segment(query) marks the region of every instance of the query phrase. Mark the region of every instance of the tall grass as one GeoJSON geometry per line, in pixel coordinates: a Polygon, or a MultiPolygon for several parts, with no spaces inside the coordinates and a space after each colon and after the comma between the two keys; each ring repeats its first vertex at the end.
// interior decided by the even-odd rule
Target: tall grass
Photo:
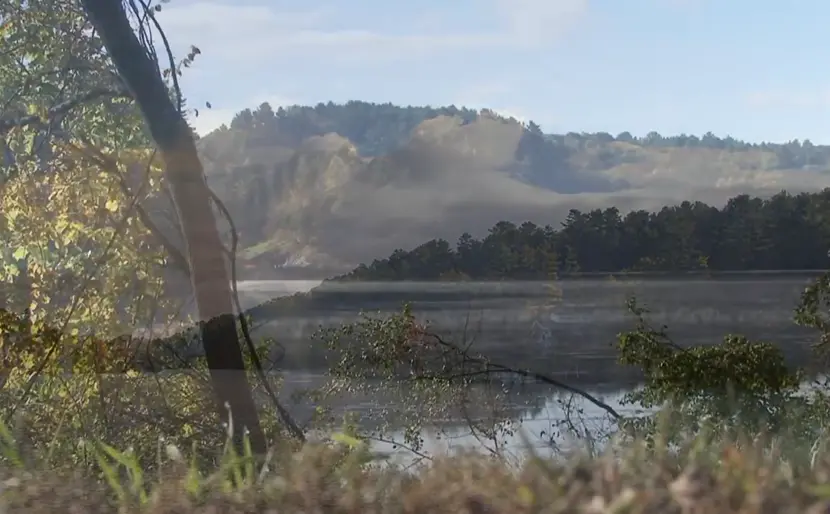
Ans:
{"type": "Polygon", "coordinates": [[[590,456],[583,451],[555,461],[535,455],[528,444],[527,459],[517,466],[496,457],[470,453],[441,456],[412,470],[397,466],[372,453],[365,440],[337,433],[330,443],[309,444],[298,450],[274,451],[262,457],[252,455],[249,447],[239,456],[229,440],[212,470],[200,466],[192,453],[158,441],[158,464],[151,473],[143,470],[133,452],[94,442],[87,448],[98,465],[95,473],[27,466],[15,445],[11,430],[2,427],[0,434],[3,462],[0,474],[0,511],[4,513],[79,512],[218,513],[222,512],[385,513],[431,513],[632,512],[655,513],[688,512],[711,513],[826,512],[830,507],[830,453],[817,441],[808,460],[787,456],[783,437],[747,434],[732,438],[712,430],[685,437],[677,444],[668,444],[669,435],[658,433],[652,440],[619,438],[608,444],[600,455],[590,456]]]}

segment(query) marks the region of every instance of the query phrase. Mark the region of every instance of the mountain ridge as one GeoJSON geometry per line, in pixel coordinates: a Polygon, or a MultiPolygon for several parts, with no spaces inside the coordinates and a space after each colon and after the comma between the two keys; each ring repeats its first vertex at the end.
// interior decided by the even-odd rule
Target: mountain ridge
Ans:
{"type": "Polygon", "coordinates": [[[487,110],[415,107],[354,102],[274,110],[268,104],[239,113],[231,124],[200,138],[198,143],[210,185],[228,207],[240,231],[243,252],[239,255],[245,270],[259,274],[287,265],[345,269],[400,248],[463,232],[482,232],[500,220],[559,222],[574,208],[586,209],[616,205],[620,210],[651,209],[682,200],[700,200],[720,205],[737,193],[769,196],[782,189],[816,191],[830,184],[830,147],[795,141],[784,145],[746,143],[730,138],[679,136],[665,138],[654,132],[641,139],[627,134],[544,134],[534,122],[522,123],[487,110]]]}

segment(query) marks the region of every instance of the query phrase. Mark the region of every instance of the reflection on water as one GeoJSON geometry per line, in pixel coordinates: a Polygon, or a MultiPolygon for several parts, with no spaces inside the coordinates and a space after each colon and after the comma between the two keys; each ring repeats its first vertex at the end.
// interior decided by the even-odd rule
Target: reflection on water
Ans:
{"type": "MultiPolygon", "coordinates": [[[[312,334],[319,326],[333,326],[355,320],[359,311],[394,312],[406,301],[412,302],[416,315],[431,322],[431,329],[455,340],[476,338],[474,348],[495,360],[513,366],[528,367],[589,390],[622,413],[635,413],[619,403],[625,391],[637,384],[637,373],[617,365],[613,345],[616,334],[633,326],[633,320],[625,311],[625,300],[633,295],[650,310],[654,326],[667,325],[676,343],[683,345],[712,344],[728,333],[738,333],[779,344],[790,363],[801,366],[810,363],[810,346],[816,336],[792,321],[792,310],[812,274],[762,274],[744,273],[708,278],[639,277],[622,279],[592,278],[559,281],[551,284],[517,282],[416,284],[412,283],[328,284],[307,309],[276,316],[273,321],[258,320],[254,337],[275,337],[286,353],[277,365],[285,375],[283,396],[289,399],[291,392],[321,383],[326,365],[324,351],[310,340],[312,334]]],[[[609,425],[603,411],[594,405],[562,395],[538,384],[512,384],[502,390],[500,400],[532,443],[546,444],[569,410],[581,409],[580,421],[588,431],[600,432],[609,425]]],[[[240,294],[244,308],[315,286],[317,282],[279,282],[260,281],[240,283],[240,294]]],[[[429,420],[445,434],[440,440],[426,438],[425,445],[434,450],[481,444],[467,432],[460,413],[449,419],[429,420]]],[[[357,412],[367,415],[382,408],[397,407],[394,399],[376,396],[343,398],[337,406],[340,413],[357,412]]],[[[301,421],[310,416],[311,404],[293,406],[301,421]]],[[[514,449],[522,447],[522,438],[517,434],[507,438],[514,449]]],[[[476,416],[486,418],[482,411],[476,416]]]]}
{"type": "MultiPolygon", "coordinates": [[[[297,310],[260,315],[255,325],[255,336],[276,338],[281,347],[280,369],[323,371],[327,365],[323,349],[311,339],[320,326],[329,327],[356,320],[359,311],[394,312],[406,301],[411,302],[417,317],[430,322],[432,330],[456,341],[474,341],[473,348],[511,366],[529,367],[587,386],[606,381],[628,386],[637,381],[636,373],[617,365],[614,344],[617,333],[632,328],[635,320],[625,311],[625,301],[634,294],[640,303],[651,310],[650,319],[655,326],[668,325],[670,334],[680,346],[718,343],[727,333],[738,333],[779,344],[791,364],[804,365],[810,361],[810,345],[816,338],[812,332],[794,324],[791,312],[811,274],[763,274],[743,273],[710,278],[673,278],[641,276],[615,280],[592,278],[554,282],[442,283],[363,283],[327,284],[309,305],[297,310]]],[[[243,307],[250,308],[266,300],[316,285],[311,281],[279,282],[241,282],[240,291],[243,307]]]]}
{"type": "MultiPolygon", "coordinates": [[[[424,450],[432,455],[463,449],[480,449],[493,446],[493,442],[480,434],[472,433],[471,426],[492,427],[495,420],[509,420],[503,427],[514,432],[499,432],[498,443],[502,449],[517,455],[521,454],[529,442],[536,450],[545,451],[575,443],[573,436],[588,436],[600,441],[615,428],[612,420],[605,411],[595,405],[569,393],[557,391],[547,385],[500,381],[496,384],[474,384],[469,395],[473,400],[454,411],[431,415],[420,410],[413,411],[425,425],[424,450]]],[[[420,405],[412,405],[410,389],[405,387],[400,390],[375,391],[371,394],[354,394],[328,401],[327,405],[332,408],[334,420],[348,414],[359,417],[361,428],[369,434],[381,429],[385,439],[403,442],[407,413],[401,412],[403,408],[419,409],[420,405]]],[[[281,375],[283,382],[280,395],[301,425],[310,419],[316,404],[305,400],[297,400],[297,393],[322,387],[327,379],[322,374],[297,372],[288,372],[281,375]]],[[[600,384],[589,392],[624,416],[642,415],[643,411],[630,405],[622,405],[621,401],[626,390],[620,390],[612,384],[600,384]]],[[[397,449],[388,441],[373,441],[377,451],[408,454],[405,450],[397,449]]]]}

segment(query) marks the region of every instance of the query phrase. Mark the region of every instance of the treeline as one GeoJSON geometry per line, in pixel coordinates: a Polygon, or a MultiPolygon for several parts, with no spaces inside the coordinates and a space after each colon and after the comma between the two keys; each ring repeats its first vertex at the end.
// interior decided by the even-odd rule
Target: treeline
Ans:
{"type": "MultiPolygon", "coordinates": [[[[647,148],[698,148],[737,152],[754,150],[772,153],[776,159],[764,167],[771,169],[821,169],[830,166],[830,146],[813,144],[808,138],[802,141],[795,139],[786,143],[752,143],[736,139],[729,136],[721,138],[709,132],[701,136],[683,134],[672,136],[665,136],[653,131],[642,137],[636,137],[627,132],[623,132],[615,136],[605,132],[591,133],[569,133],[562,135],[545,135],[545,140],[551,143],[562,151],[578,152],[594,148],[599,150],[599,155],[609,167],[629,160],[624,147],[612,147],[607,145],[614,142],[625,143],[647,148]]],[[[532,131],[536,126],[531,122],[528,126],[532,131]]]]}
{"type": "MultiPolygon", "coordinates": [[[[756,143],[747,142],[728,136],[721,138],[709,132],[701,136],[683,134],[671,136],[664,136],[653,130],[645,136],[637,137],[625,131],[615,136],[605,132],[591,133],[569,133],[562,135],[545,135],[546,139],[560,146],[578,149],[615,142],[634,144],[642,147],[665,148],[704,148],[731,151],[759,150],[772,152],[776,158],[775,168],[788,169],[814,166],[822,167],[830,163],[830,146],[813,144],[808,138],[802,141],[795,139],[783,144],[766,142],[756,143]]],[[[530,128],[534,126],[531,121],[530,128]]]]}
{"type": "Polygon", "coordinates": [[[444,115],[460,117],[468,122],[477,118],[479,111],[452,106],[442,107],[401,107],[389,103],[379,104],[356,101],[351,101],[344,104],[320,103],[315,106],[292,106],[275,110],[266,102],[254,110],[246,109],[236,114],[231,122],[230,128],[248,131],[254,138],[248,145],[261,144],[265,146],[277,144],[294,147],[309,137],[334,132],[350,140],[363,156],[375,156],[390,152],[409,140],[412,130],[425,120],[444,115]]]}
{"type": "MultiPolygon", "coordinates": [[[[231,123],[230,128],[248,131],[252,138],[248,144],[295,146],[308,137],[335,132],[352,141],[362,155],[371,156],[388,153],[408,141],[412,130],[423,121],[442,115],[458,116],[468,122],[482,115],[506,119],[487,109],[479,110],[449,106],[440,107],[418,106],[399,106],[389,103],[380,104],[358,101],[350,101],[343,104],[320,103],[315,106],[295,106],[274,108],[266,102],[255,109],[245,109],[236,114],[231,123]]],[[[633,144],[644,147],[677,147],[706,148],[730,151],[762,150],[774,153],[777,161],[772,166],[783,169],[811,166],[821,167],[830,164],[830,146],[815,145],[808,140],[794,140],[784,144],[770,143],[750,143],[727,136],[722,138],[709,132],[701,136],[683,134],[672,136],[665,136],[653,131],[640,137],[625,132],[615,135],[606,132],[554,134],[544,135],[545,139],[564,151],[579,151],[588,147],[605,145],[616,142],[633,144]]],[[[528,122],[528,132],[542,134],[537,124],[528,122]]]]}
{"type": "Polygon", "coordinates": [[[464,233],[453,248],[449,242],[439,239],[427,242],[410,251],[396,250],[390,257],[360,266],[339,280],[429,280],[452,279],[540,279],[571,272],[734,270],[798,270],[826,268],[830,259],[830,187],[820,192],[794,195],[782,192],[768,199],[740,195],[733,198],[721,209],[699,202],[686,202],[654,212],[634,211],[624,215],[615,207],[584,212],[572,210],[559,229],[527,222],[520,225],[505,221],[499,222],[481,240],[464,233]]]}

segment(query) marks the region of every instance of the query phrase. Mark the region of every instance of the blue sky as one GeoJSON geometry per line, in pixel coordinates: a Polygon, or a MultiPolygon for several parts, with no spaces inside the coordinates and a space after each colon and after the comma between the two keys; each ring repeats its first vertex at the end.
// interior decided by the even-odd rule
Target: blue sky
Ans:
{"type": "Polygon", "coordinates": [[[788,4],[766,0],[417,0],[394,2],[375,0],[330,1],[318,0],[171,0],[159,16],[178,55],[192,43],[204,52],[183,79],[184,94],[193,108],[210,101],[214,108],[194,120],[200,133],[216,127],[240,109],[268,101],[274,106],[355,99],[378,102],[485,107],[538,123],[548,132],[586,131],[631,132],[638,136],[654,130],[664,134],[713,132],[753,141],[781,141],[810,138],[815,143],[830,143],[830,1],[796,0],[788,4]]]}

